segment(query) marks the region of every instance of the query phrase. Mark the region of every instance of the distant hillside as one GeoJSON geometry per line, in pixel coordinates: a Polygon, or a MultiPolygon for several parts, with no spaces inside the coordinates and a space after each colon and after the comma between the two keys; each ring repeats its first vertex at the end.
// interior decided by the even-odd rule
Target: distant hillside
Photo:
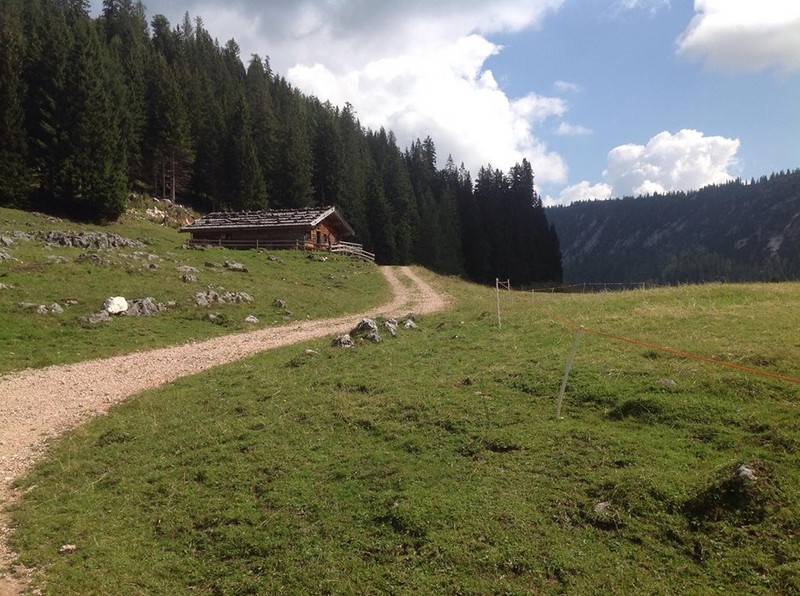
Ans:
{"type": "Polygon", "coordinates": [[[763,281],[800,279],[800,168],[792,172],[774,174],[749,183],[738,180],[725,184],[706,187],[698,191],[603,201],[582,202],[563,207],[547,208],[547,218],[556,228],[561,244],[565,282],[639,282],[670,283],[715,281],[763,281]]]}

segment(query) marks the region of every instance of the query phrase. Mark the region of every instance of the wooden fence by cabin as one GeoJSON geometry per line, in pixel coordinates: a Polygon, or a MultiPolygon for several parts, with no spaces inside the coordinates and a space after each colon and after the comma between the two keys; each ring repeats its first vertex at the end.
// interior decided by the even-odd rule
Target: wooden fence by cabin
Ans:
{"type": "Polygon", "coordinates": [[[375,262],[375,254],[364,250],[361,244],[340,241],[334,244],[316,243],[309,240],[271,240],[249,239],[189,239],[186,244],[190,246],[214,246],[233,249],[251,249],[284,250],[288,249],[331,252],[355,257],[365,261],[375,262]]]}

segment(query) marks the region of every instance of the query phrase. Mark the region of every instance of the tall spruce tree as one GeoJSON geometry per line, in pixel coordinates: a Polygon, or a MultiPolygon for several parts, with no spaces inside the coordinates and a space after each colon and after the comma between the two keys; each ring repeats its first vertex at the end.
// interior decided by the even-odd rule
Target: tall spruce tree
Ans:
{"type": "Polygon", "coordinates": [[[247,70],[245,82],[245,89],[250,115],[250,125],[257,158],[264,178],[266,197],[267,205],[273,193],[271,182],[275,159],[277,122],[275,116],[270,92],[271,78],[268,62],[263,62],[259,55],[253,55],[247,70]]]}
{"type": "Polygon", "coordinates": [[[343,149],[339,126],[337,121],[339,116],[338,111],[333,108],[329,102],[323,104],[312,98],[310,102],[311,112],[310,123],[313,130],[312,146],[313,164],[312,184],[314,191],[314,205],[323,206],[335,204],[343,193],[343,149]]]}
{"type": "Polygon", "coordinates": [[[45,210],[54,208],[53,190],[61,163],[69,152],[62,114],[64,92],[66,87],[66,71],[73,42],[73,35],[67,24],[65,13],[44,0],[31,0],[25,3],[23,24],[26,41],[23,77],[27,88],[24,103],[25,121],[32,178],[32,200],[36,207],[45,210]]]}
{"type": "Polygon", "coordinates": [[[276,206],[288,208],[309,206],[313,196],[312,173],[313,159],[307,113],[307,105],[299,92],[292,88],[284,78],[278,76],[274,85],[277,115],[279,124],[277,150],[273,175],[274,199],[276,206]]]}
{"type": "Polygon", "coordinates": [[[80,2],[75,2],[68,17],[74,34],[74,40],[67,63],[61,118],[61,128],[66,134],[67,153],[59,162],[59,168],[52,191],[60,201],[59,208],[80,219],[99,221],[115,220],[125,209],[127,186],[125,145],[120,133],[122,119],[120,110],[124,97],[121,73],[102,42],[96,26],[86,15],[86,6],[80,2]]]}
{"type": "Polygon", "coordinates": [[[230,191],[229,199],[233,210],[258,210],[267,208],[267,194],[261,167],[258,159],[256,147],[251,136],[249,109],[245,99],[242,94],[237,108],[232,115],[228,128],[230,132],[230,143],[226,152],[226,171],[229,177],[228,184],[230,191]]]}
{"type": "Polygon", "coordinates": [[[145,149],[144,145],[147,120],[147,73],[150,69],[153,60],[147,28],[145,9],[141,1],[125,0],[103,0],[103,9],[101,21],[112,57],[121,69],[124,83],[124,96],[121,103],[121,132],[127,155],[127,173],[130,180],[145,184],[149,178],[144,157],[145,149]]]}
{"type": "Polygon", "coordinates": [[[124,146],[119,135],[121,90],[119,73],[86,10],[84,2],[53,3],[34,0],[26,4],[25,27],[28,41],[24,71],[27,85],[25,112],[32,165],[40,176],[32,182],[36,187],[35,205],[39,208],[86,220],[106,220],[116,218],[124,209],[126,186],[124,146]]]}
{"type": "Polygon", "coordinates": [[[27,148],[23,103],[25,95],[25,84],[22,76],[24,61],[24,34],[22,26],[22,2],[18,0],[3,0],[0,12],[0,205],[24,207],[27,202],[28,185],[27,148]]]}
{"type": "Polygon", "coordinates": [[[174,200],[188,183],[190,178],[191,166],[195,158],[190,133],[190,126],[184,97],[171,69],[162,55],[157,55],[154,60],[148,83],[148,102],[147,142],[150,152],[150,172],[156,194],[174,200]]]}

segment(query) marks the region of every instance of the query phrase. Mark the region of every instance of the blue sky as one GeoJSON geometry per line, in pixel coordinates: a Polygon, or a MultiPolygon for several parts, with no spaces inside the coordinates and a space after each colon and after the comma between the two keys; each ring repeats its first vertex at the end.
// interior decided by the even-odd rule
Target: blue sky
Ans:
{"type": "MultiPolygon", "coordinates": [[[[793,0],[373,0],[229,0],[224,3],[208,0],[151,0],[146,3],[149,18],[161,12],[176,26],[185,12],[202,17],[206,28],[223,43],[235,37],[245,62],[253,52],[270,58],[274,70],[305,92],[338,105],[351,102],[364,126],[394,130],[401,148],[429,134],[435,140],[442,167],[448,154],[474,172],[486,163],[506,171],[523,157],[532,162],[539,191],[548,204],[565,204],[575,200],[690,189],[740,176],[745,179],[800,166],[800,2],[793,0]]],[[[102,0],[91,0],[96,12],[102,0]]]]}

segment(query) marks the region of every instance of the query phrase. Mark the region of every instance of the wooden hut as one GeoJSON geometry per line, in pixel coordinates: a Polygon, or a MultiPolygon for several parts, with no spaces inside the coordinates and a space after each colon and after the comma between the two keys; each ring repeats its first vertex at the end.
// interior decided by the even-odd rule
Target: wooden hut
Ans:
{"type": "MultiPolygon", "coordinates": [[[[216,212],[210,213],[189,225],[181,227],[179,231],[190,233],[189,245],[210,245],[241,249],[260,248],[275,249],[294,248],[328,250],[339,252],[363,252],[362,246],[346,241],[356,235],[353,229],[335,207],[236,212],[216,212]]],[[[368,253],[364,253],[365,258],[374,257],[368,253]]]]}

